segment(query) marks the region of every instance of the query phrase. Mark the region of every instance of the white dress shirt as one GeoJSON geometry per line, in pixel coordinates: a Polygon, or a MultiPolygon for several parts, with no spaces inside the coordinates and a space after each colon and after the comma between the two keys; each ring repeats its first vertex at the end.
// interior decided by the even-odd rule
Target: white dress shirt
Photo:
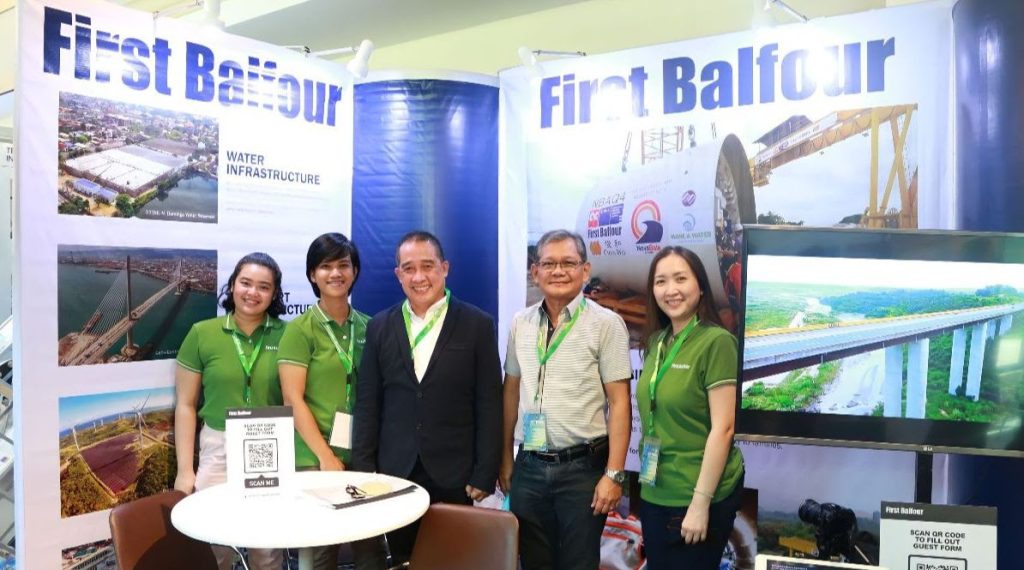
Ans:
{"type": "Polygon", "coordinates": [[[410,324],[410,343],[416,338],[426,325],[434,316],[435,312],[440,311],[440,315],[434,325],[427,334],[413,350],[412,358],[413,358],[415,374],[418,381],[422,380],[434,350],[446,317],[447,309],[446,299],[444,296],[425,311],[424,318],[418,317],[409,306],[410,324]]]}

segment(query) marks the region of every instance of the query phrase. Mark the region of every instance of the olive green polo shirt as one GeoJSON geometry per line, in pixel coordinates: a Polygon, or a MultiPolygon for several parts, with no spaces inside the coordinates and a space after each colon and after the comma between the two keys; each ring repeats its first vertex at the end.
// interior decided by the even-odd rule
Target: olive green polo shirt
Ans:
{"type": "MultiPolygon", "coordinates": [[[[281,339],[278,362],[301,366],[307,369],[304,399],[316,421],[322,435],[328,442],[336,411],[349,411],[354,406],[355,390],[355,373],[362,354],[368,317],[350,307],[349,317],[341,325],[330,318],[315,304],[289,323],[281,339]],[[354,367],[352,379],[348,374],[328,333],[326,326],[330,328],[342,349],[351,356],[354,367]],[[353,402],[348,402],[347,393],[351,382],[353,402]]],[[[316,467],[319,463],[315,454],[296,431],[295,440],[296,467],[316,467]]],[[[346,463],[349,459],[349,450],[333,448],[334,454],[346,463]]]]}
{"type": "Polygon", "coordinates": [[[198,322],[193,325],[183,342],[177,354],[177,362],[179,366],[202,375],[202,390],[204,402],[198,414],[205,424],[218,431],[224,431],[226,410],[230,408],[260,407],[280,404],[282,399],[277,366],[277,352],[285,327],[281,320],[267,316],[262,325],[256,328],[250,337],[238,329],[231,313],[223,316],[198,322]],[[245,373],[232,338],[236,334],[246,358],[250,358],[257,345],[263,345],[252,369],[250,403],[245,402],[245,373]]]}
{"type": "MultiPolygon", "coordinates": [[[[703,459],[705,446],[711,427],[708,391],[719,386],[736,383],[738,362],[737,341],[728,331],[713,325],[699,324],[682,345],[671,366],[657,386],[657,409],[654,415],[654,436],[660,440],[661,448],[655,486],[643,485],[641,491],[642,500],[664,506],[685,506],[690,504],[703,459]]],[[[636,389],[636,397],[645,436],[651,413],[649,385],[659,363],[655,363],[655,336],[645,357],[643,370],[636,389]]],[[[735,489],[743,474],[743,458],[735,445],[731,449],[712,502],[722,501],[735,489]]]]}

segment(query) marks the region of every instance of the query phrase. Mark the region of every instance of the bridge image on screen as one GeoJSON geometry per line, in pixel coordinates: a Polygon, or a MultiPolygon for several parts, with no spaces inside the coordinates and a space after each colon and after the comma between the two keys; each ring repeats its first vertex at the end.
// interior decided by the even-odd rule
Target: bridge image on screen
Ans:
{"type": "Polygon", "coordinates": [[[741,407],[748,410],[961,421],[999,424],[1019,416],[1024,381],[1024,266],[1001,263],[749,255],[747,269],[741,407]]]}

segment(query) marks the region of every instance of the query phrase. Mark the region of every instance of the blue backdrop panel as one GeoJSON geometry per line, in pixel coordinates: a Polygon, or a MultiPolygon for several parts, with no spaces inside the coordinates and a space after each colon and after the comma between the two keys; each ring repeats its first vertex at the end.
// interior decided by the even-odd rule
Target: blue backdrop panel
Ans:
{"type": "Polygon", "coordinates": [[[954,8],[953,15],[956,50],[955,66],[956,72],[957,226],[961,229],[987,231],[1024,231],[1024,109],[1021,105],[1021,89],[1024,78],[1024,35],[1020,32],[1024,21],[1024,3],[1020,0],[960,0],[954,8]]]}
{"type": "Polygon", "coordinates": [[[451,267],[447,283],[454,295],[485,310],[497,319],[498,245],[497,233],[498,149],[498,87],[449,80],[405,79],[360,84],[355,86],[354,153],[352,192],[352,237],[362,254],[362,273],[355,291],[355,306],[371,315],[404,298],[393,271],[395,248],[400,237],[412,229],[426,229],[440,238],[451,267]]]}
{"type": "MultiPolygon", "coordinates": [[[[1024,79],[1024,33],[1024,3],[1019,0],[959,0],[953,11],[956,57],[957,227],[964,230],[1024,232],[1024,111],[1021,107],[1021,86],[1024,79]]],[[[998,508],[998,567],[1024,569],[1020,556],[1020,539],[1024,534],[1024,494],[1020,491],[1024,476],[1024,460],[987,457],[950,456],[950,503],[993,506],[998,508]]]]}

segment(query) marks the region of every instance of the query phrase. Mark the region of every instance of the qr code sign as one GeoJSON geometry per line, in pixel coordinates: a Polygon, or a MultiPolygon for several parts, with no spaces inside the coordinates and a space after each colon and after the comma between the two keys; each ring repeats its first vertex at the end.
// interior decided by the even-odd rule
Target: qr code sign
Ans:
{"type": "Polygon", "coordinates": [[[244,442],[244,467],[246,473],[271,473],[278,471],[278,443],[276,439],[246,439],[244,442]]]}

